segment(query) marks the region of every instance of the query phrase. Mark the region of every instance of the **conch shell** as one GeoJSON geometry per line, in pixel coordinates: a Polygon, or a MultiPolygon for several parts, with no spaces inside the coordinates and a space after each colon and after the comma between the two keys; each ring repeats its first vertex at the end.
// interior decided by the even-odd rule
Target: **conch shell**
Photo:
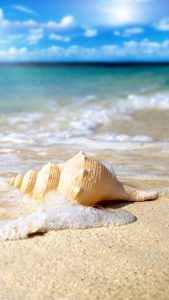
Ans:
{"type": "Polygon", "coordinates": [[[59,166],[54,163],[49,162],[49,163],[42,168],[38,173],[36,179],[36,181],[32,190],[32,198],[36,200],[40,200],[49,192],[53,190],[57,190],[57,187],[59,182],[61,170],[59,166]]]}
{"type": "Polygon", "coordinates": [[[61,164],[50,163],[44,166],[38,173],[32,170],[28,171],[24,176],[20,174],[15,177],[7,179],[7,182],[15,187],[20,189],[24,194],[29,194],[34,200],[42,200],[46,194],[52,191],[56,191],[64,196],[85,206],[92,206],[104,200],[115,200],[138,201],[152,200],[158,198],[158,192],[149,192],[138,190],[119,182],[115,174],[113,174],[99,161],[92,157],[87,155],[81,151],[79,153],[68,160],[65,163],[61,164]]]}
{"type": "Polygon", "coordinates": [[[15,177],[8,178],[6,181],[9,184],[21,190],[22,193],[25,194],[30,195],[32,199],[37,200],[42,200],[47,193],[52,191],[55,190],[56,192],[59,181],[60,175],[62,169],[62,165],[60,164],[56,165],[55,163],[49,162],[49,163],[42,167],[42,168],[39,172],[33,171],[35,170],[30,170],[24,175],[19,174],[15,177]]]}

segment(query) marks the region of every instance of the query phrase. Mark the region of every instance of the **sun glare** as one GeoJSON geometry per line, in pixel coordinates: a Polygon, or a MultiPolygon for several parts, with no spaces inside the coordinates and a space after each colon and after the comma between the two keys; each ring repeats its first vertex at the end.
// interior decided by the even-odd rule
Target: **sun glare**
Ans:
{"type": "Polygon", "coordinates": [[[103,21],[108,24],[121,25],[136,23],[142,22],[144,18],[143,16],[143,12],[138,5],[138,3],[124,2],[124,0],[117,3],[118,2],[109,3],[109,5],[105,6],[102,10],[103,21]]]}
{"type": "Polygon", "coordinates": [[[123,5],[119,5],[115,7],[112,11],[112,21],[115,21],[116,24],[123,24],[132,22],[134,14],[134,12],[131,6],[123,5]]]}

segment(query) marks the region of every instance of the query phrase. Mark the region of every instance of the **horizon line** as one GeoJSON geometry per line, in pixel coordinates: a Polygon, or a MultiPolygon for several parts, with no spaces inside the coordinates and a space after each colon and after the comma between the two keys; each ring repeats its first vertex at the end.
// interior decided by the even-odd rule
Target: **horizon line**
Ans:
{"type": "Polygon", "coordinates": [[[65,65],[72,66],[76,66],[80,65],[87,66],[92,65],[99,66],[139,66],[150,65],[154,66],[159,65],[169,65],[169,61],[122,61],[118,62],[106,61],[25,61],[21,62],[0,62],[0,66],[41,66],[54,65],[52,66],[62,65],[67,66],[65,65]]]}

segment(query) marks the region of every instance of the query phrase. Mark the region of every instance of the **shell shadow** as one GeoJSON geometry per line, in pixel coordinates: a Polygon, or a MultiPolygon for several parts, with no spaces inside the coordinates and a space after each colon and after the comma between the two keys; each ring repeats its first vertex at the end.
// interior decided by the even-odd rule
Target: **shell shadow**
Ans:
{"type": "Polygon", "coordinates": [[[28,235],[28,239],[31,239],[38,236],[40,237],[45,235],[47,232],[34,232],[36,233],[32,233],[28,235]]]}
{"type": "Polygon", "coordinates": [[[98,208],[99,207],[106,208],[119,209],[127,206],[131,204],[131,202],[121,201],[100,201],[102,202],[98,202],[100,203],[94,207],[98,208]]]}

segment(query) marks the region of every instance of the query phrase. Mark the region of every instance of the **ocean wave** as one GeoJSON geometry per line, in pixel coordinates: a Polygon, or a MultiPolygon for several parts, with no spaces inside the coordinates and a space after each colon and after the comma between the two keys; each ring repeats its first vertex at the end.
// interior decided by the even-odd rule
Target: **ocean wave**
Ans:
{"type": "Polygon", "coordinates": [[[154,141],[153,138],[150,137],[145,135],[137,135],[132,137],[128,135],[124,134],[118,134],[110,132],[105,132],[107,133],[102,137],[99,138],[102,139],[106,141],[113,142],[140,142],[138,143],[145,142],[152,142],[154,141]]]}
{"type": "MultiPolygon", "coordinates": [[[[0,150],[0,152],[5,153],[13,153],[14,151],[11,150],[11,147],[16,149],[15,152],[22,149],[29,148],[30,152],[31,150],[36,151],[37,144],[43,147],[47,147],[57,145],[71,145],[72,149],[77,148],[77,151],[82,148],[90,148],[88,147],[94,148],[103,149],[116,147],[117,143],[117,149],[120,142],[121,148],[125,149],[128,147],[132,149],[139,148],[141,144],[148,143],[150,147],[151,145],[155,146],[157,143],[150,137],[145,135],[141,135],[131,136],[123,134],[117,134],[112,132],[104,133],[106,134],[95,135],[87,129],[83,131],[73,130],[62,132],[58,134],[53,134],[50,132],[46,132],[46,134],[34,139],[27,136],[24,133],[20,134],[16,133],[12,134],[12,133],[7,136],[0,134],[0,138],[3,145],[4,149],[0,150]]],[[[35,130],[35,137],[38,133],[35,130]]],[[[39,146],[37,151],[39,152],[39,146]]]]}
{"type": "Polygon", "coordinates": [[[169,109],[169,94],[164,92],[150,95],[139,95],[129,94],[125,99],[116,99],[115,103],[112,99],[104,101],[89,101],[77,104],[74,103],[63,105],[52,111],[48,110],[42,112],[26,113],[18,113],[6,115],[1,117],[1,130],[0,137],[2,142],[7,143],[22,145],[44,144],[44,142],[53,144],[62,142],[67,143],[67,141],[76,138],[83,137],[112,142],[124,142],[128,141],[133,142],[152,142],[153,138],[144,132],[140,136],[140,134],[133,136],[118,133],[113,127],[112,122],[116,120],[123,121],[125,127],[125,120],[132,121],[132,114],[134,111],[146,109],[161,110],[169,109]]]}
{"type": "Polygon", "coordinates": [[[158,93],[145,95],[129,94],[127,97],[125,101],[122,101],[117,104],[116,109],[122,113],[126,114],[130,114],[134,112],[134,111],[146,109],[161,110],[169,109],[169,93],[167,92],[156,92],[158,93]]]}

